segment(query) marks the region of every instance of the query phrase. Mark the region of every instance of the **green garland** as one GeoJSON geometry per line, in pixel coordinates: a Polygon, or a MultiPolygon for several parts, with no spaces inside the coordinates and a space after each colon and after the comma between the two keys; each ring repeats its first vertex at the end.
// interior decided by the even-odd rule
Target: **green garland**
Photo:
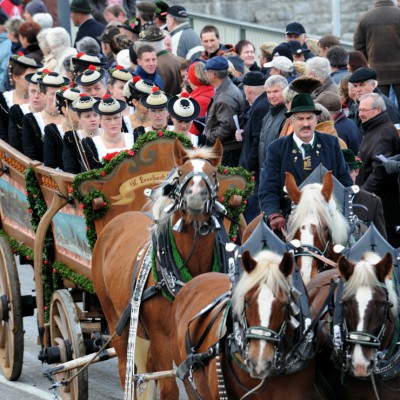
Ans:
{"type": "Polygon", "coordinates": [[[92,281],[88,278],[81,275],[75,272],[68,267],[64,263],[58,262],[54,262],[53,267],[53,273],[58,273],[61,277],[70,281],[77,287],[82,289],[92,294],[95,293],[94,287],[92,281]]]}

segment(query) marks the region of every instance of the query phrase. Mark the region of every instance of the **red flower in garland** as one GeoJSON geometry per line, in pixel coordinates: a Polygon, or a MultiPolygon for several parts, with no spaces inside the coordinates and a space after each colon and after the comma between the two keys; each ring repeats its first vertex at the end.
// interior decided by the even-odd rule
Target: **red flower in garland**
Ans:
{"type": "Polygon", "coordinates": [[[47,260],[45,260],[43,261],[45,265],[48,265],[49,261],[47,260]]]}
{"type": "Polygon", "coordinates": [[[81,203],[80,206],[81,209],[85,209],[83,208],[85,207],[83,203],[81,203]]]}
{"type": "Polygon", "coordinates": [[[235,243],[237,240],[236,236],[235,238],[234,236],[232,239],[232,243],[233,241],[235,243]]]}
{"type": "Polygon", "coordinates": [[[108,162],[110,162],[114,157],[120,153],[119,151],[115,151],[117,152],[108,153],[103,157],[103,161],[104,160],[108,162]]]}
{"type": "Polygon", "coordinates": [[[133,150],[129,150],[128,153],[130,156],[134,156],[134,154],[135,154],[133,150]]]}
{"type": "Polygon", "coordinates": [[[105,177],[106,175],[107,174],[103,171],[101,171],[100,175],[101,173],[101,176],[105,177]]]}
{"type": "Polygon", "coordinates": [[[225,201],[225,198],[223,197],[221,197],[220,201],[223,202],[225,201]]]}
{"type": "Polygon", "coordinates": [[[246,206],[248,204],[247,200],[244,200],[243,202],[246,206]]]}
{"type": "Polygon", "coordinates": [[[29,208],[28,211],[28,213],[32,213],[33,212],[32,208],[29,208]]]}
{"type": "Polygon", "coordinates": [[[161,130],[157,132],[157,134],[160,138],[161,137],[164,135],[163,130],[162,132],[161,130]]]}
{"type": "Polygon", "coordinates": [[[31,260],[30,256],[28,254],[26,257],[27,260],[31,260]]]}
{"type": "Polygon", "coordinates": [[[228,170],[226,169],[224,169],[223,173],[226,174],[228,173],[228,170]]]}
{"type": "Polygon", "coordinates": [[[55,274],[56,272],[57,274],[57,272],[56,268],[53,268],[52,272],[55,274]]]}

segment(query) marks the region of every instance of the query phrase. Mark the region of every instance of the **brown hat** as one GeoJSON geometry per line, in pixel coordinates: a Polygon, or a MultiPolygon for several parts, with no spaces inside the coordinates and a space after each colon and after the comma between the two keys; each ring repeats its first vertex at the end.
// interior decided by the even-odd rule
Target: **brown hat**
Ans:
{"type": "Polygon", "coordinates": [[[113,37],[114,37],[120,33],[120,32],[119,28],[115,25],[111,25],[107,26],[102,34],[103,35],[98,36],[97,39],[105,43],[110,43],[113,37]]]}
{"type": "Polygon", "coordinates": [[[329,111],[333,113],[337,113],[341,111],[342,107],[341,100],[339,95],[333,92],[323,92],[317,97],[316,101],[321,104],[329,111]]]}
{"type": "Polygon", "coordinates": [[[150,25],[147,29],[143,30],[139,35],[140,37],[139,41],[154,42],[164,40],[164,36],[161,29],[155,25],[150,25]]]}

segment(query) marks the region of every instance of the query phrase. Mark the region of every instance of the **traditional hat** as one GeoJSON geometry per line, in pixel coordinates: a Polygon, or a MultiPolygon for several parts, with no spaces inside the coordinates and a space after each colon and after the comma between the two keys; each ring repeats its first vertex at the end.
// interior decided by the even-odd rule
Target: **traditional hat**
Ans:
{"type": "Polygon", "coordinates": [[[306,76],[299,76],[299,77],[292,81],[289,86],[289,89],[294,91],[300,94],[301,93],[307,93],[311,94],[315,90],[322,85],[321,81],[315,78],[306,76]]]}
{"type": "Polygon", "coordinates": [[[351,83],[366,82],[364,81],[371,80],[375,80],[377,79],[377,75],[375,70],[371,68],[362,67],[360,68],[359,68],[350,76],[349,81],[351,83]]]}
{"type": "Polygon", "coordinates": [[[80,93],[79,98],[79,99],[73,102],[71,106],[71,109],[76,112],[85,112],[93,110],[93,105],[98,100],[90,96],[85,93],[80,93]]]}
{"type": "Polygon", "coordinates": [[[229,66],[227,59],[221,56],[216,56],[207,61],[207,62],[204,69],[205,71],[208,70],[218,71],[219,70],[228,70],[229,66]]]}
{"type": "Polygon", "coordinates": [[[170,8],[168,4],[160,0],[159,1],[155,1],[155,4],[157,8],[156,11],[156,16],[161,19],[164,20],[166,19],[167,10],[170,8]]]}
{"type": "Polygon", "coordinates": [[[262,72],[258,71],[250,71],[244,75],[243,81],[243,85],[250,86],[262,86],[265,84],[266,78],[264,74],[262,72]]]}
{"type": "Polygon", "coordinates": [[[85,14],[89,14],[93,11],[91,6],[88,0],[72,0],[71,4],[70,5],[70,11],[85,14]]]}
{"type": "Polygon", "coordinates": [[[73,64],[77,64],[87,66],[91,65],[98,66],[102,66],[106,64],[106,63],[101,61],[97,56],[92,54],[81,52],[80,53],[76,53],[78,54],[70,59],[73,64]]]}
{"type": "Polygon", "coordinates": [[[131,72],[130,72],[126,69],[120,65],[116,65],[116,67],[109,70],[109,77],[125,82],[127,82],[131,80],[133,76],[131,72]]]}
{"type": "Polygon", "coordinates": [[[288,117],[295,113],[306,112],[310,112],[314,113],[318,116],[321,112],[321,110],[318,110],[315,106],[314,102],[310,94],[304,93],[295,96],[292,102],[291,109],[291,110],[285,113],[285,116],[288,117]]]}
{"type": "Polygon", "coordinates": [[[282,56],[279,56],[274,58],[271,62],[263,64],[265,68],[275,68],[288,73],[293,71],[294,70],[293,63],[291,60],[286,57],[282,56]]]}
{"type": "Polygon", "coordinates": [[[301,24],[297,22],[292,22],[287,25],[285,30],[285,34],[293,34],[300,35],[304,33],[305,33],[305,29],[302,24],[301,24]]]}
{"type": "Polygon", "coordinates": [[[150,80],[146,79],[143,79],[138,76],[134,76],[128,83],[125,87],[128,87],[131,93],[136,93],[144,95],[148,95],[152,93],[152,89],[155,87],[154,83],[150,80]]]}
{"type": "Polygon", "coordinates": [[[25,80],[31,83],[35,84],[39,84],[38,80],[42,77],[42,71],[37,71],[37,72],[25,75],[25,80]]]}
{"type": "Polygon", "coordinates": [[[92,105],[93,109],[97,114],[104,115],[112,115],[120,113],[124,110],[127,106],[126,102],[120,100],[114,99],[108,94],[106,94],[101,100],[97,101],[92,105]]]}
{"type": "Polygon", "coordinates": [[[69,85],[70,81],[71,80],[67,78],[62,76],[56,72],[52,72],[46,69],[42,71],[42,75],[38,80],[39,85],[47,87],[53,87],[60,88],[60,87],[69,85]]]}
{"type": "Polygon", "coordinates": [[[142,105],[148,108],[153,109],[157,109],[166,108],[170,96],[166,95],[159,87],[155,86],[152,89],[151,93],[147,96],[143,96],[140,101],[142,105]]]}
{"type": "Polygon", "coordinates": [[[10,59],[13,62],[27,68],[41,68],[44,66],[31,57],[27,55],[25,55],[21,52],[18,52],[18,53],[11,56],[10,59]]]}
{"type": "Polygon", "coordinates": [[[105,28],[103,33],[99,36],[96,38],[100,41],[106,43],[110,43],[114,36],[118,35],[120,32],[119,28],[115,25],[110,25],[105,28]]]}
{"type": "Polygon", "coordinates": [[[352,150],[348,149],[342,149],[342,151],[345,161],[347,164],[350,170],[353,170],[358,169],[362,167],[363,163],[359,157],[356,157],[352,150]]]}
{"type": "Polygon", "coordinates": [[[196,100],[189,98],[189,94],[186,92],[182,92],[179,96],[175,96],[171,98],[168,102],[167,107],[169,114],[174,118],[181,121],[191,121],[197,118],[200,112],[200,105],[196,100]]]}
{"type": "Polygon", "coordinates": [[[87,70],[84,71],[81,75],[76,78],[76,84],[80,85],[81,86],[87,86],[92,85],[100,81],[104,78],[106,72],[105,70],[101,68],[97,68],[93,65],[90,65],[87,70]]]}
{"type": "Polygon", "coordinates": [[[63,86],[56,92],[55,99],[55,103],[56,107],[60,107],[64,105],[66,103],[69,105],[73,104],[72,103],[80,98],[80,92],[77,88],[73,88],[65,86],[63,86]]]}
{"type": "Polygon", "coordinates": [[[140,37],[139,41],[151,42],[155,42],[164,40],[164,36],[161,29],[155,25],[150,25],[145,29],[141,31],[139,35],[140,37]]]}
{"type": "Polygon", "coordinates": [[[169,7],[167,11],[167,14],[177,17],[182,18],[188,18],[189,15],[184,7],[179,5],[176,5],[169,7]]]}
{"type": "Polygon", "coordinates": [[[126,29],[127,30],[138,35],[140,34],[141,30],[140,22],[138,19],[134,18],[130,19],[123,22],[125,23],[117,25],[117,27],[126,29]]]}

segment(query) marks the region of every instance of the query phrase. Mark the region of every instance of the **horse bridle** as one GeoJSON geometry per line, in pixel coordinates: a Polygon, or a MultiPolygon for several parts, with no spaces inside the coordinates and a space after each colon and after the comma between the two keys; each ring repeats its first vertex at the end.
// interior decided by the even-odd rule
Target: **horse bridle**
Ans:
{"type": "Polygon", "coordinates": [[[334,302],[333,331],[333,345],[336,356],[342,364],[342,372],[346,373],[350,373],[350,366],[351,356],[350,345],[360,345],[366,347],[371,347],[376,349],[374,368],[378,369],[379,360],[382,358],[379,350],[382,350],[382,342],[386,329],[386,321],[390,314],[390,308],[394,305],[390,302],[388,290],[386,284],[382,283],[379,286],[384,292],[386,296],[385,307],[382,324],[377,335],[374,335],[364,331],[348,331],[348,328],[343,309],[344,305],[342,297],[343,290],[345,283],[344,284],[341,278],[338,283],[338,290],[336,298],[334,302]]]}

